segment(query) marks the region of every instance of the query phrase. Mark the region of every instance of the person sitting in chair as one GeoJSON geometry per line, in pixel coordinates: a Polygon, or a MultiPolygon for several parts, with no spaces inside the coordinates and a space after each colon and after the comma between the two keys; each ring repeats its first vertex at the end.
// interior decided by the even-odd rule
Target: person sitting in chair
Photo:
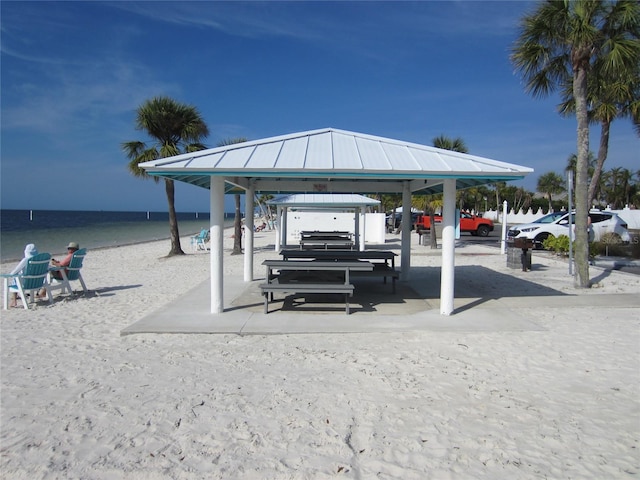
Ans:
{"type": "MultiPolygon", "coordinates": [[[[26,266],[29,259],[34,256],[39,254],[34,244],[27,244],[24,251],[24,257],[18,264],[10,273],[13,275],[17,274],[21,274],[26,266]]],[[[17,306],[17,293],[11,293],[11,300],[9,306],[13,308],[17,306]]],[[[11,284],[15,285],[15,280],[13,280],[11,284]]]]}
{"type": "MultiPolygon", "coordinates": [[[[52,265],[58,267],[66,267],[70,265],[74,253],[80,248],[78,243],[74,242],[70,242],[67,247],[67,256],[63,260],[59,261],[53,258],[51,260],[52,265]]],[[[60,271],[53,270],[51,274],[53,278],[58,280],[62,280],[62,275],[60,271]]],[[[65,273],[67,272],[65,269],[65,273]]]]}
{"type": "MultiPolygon", "coordinates": [[[[63,259],[59,261],[53,258],[51,260],[51,264],[56,267],[66,267],[70,265],[74,253],[80,248],[78,243],[74,242],[70,242],[67,247],[67,256],[63,259]]],[[[62,280],[63,278],[61,271],[53,270],[50,273],[51,278],[58,280],[62,280]]],[[[40,298],[44,298],[46,295],[46,289],[41,289],[37,297],[40,298]]],[[[65,269],[65,275],[67,272],[65,269]]]]}

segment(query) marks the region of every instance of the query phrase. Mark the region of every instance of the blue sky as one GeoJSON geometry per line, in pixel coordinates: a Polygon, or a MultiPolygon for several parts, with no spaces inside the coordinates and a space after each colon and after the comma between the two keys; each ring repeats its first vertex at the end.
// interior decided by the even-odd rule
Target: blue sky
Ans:
{"type": "MultiPolygon", "coordinates": [[[[135,109],[153,96],[165,95],[197,107],[211,130],[206,145],[213,147],[228,137],[255,139],[313,129],[331,127],[430,145],[435,136],[462,137],[472,154],[535,168],[535,173],[516,184],[533,191],[538,176],[549,171],[562,173],[568,157],[576,151],[575,118],[561,118],[556,112],[557,96],[539,101],[524,93],[521,81],[509,61],[509,52],[518,33],[518,20],[536,4],[522,1],[370,2],[1,2],[1,208],[166,211],[164,186],[130,176],[120,143],[131,140],[147,140],[144,133],[134,129],[135,109]]],[[[639,142],[629,120],[618,120],[612,127],[609,156],[605,167],[639,168],[639,142]]],[[[208,190],[177,183],[176,208],[180,211],[208,211],[208,190]]],[[[596,152],[599,138],[597,127],[591,134],[591,150],[596,152]]]]}

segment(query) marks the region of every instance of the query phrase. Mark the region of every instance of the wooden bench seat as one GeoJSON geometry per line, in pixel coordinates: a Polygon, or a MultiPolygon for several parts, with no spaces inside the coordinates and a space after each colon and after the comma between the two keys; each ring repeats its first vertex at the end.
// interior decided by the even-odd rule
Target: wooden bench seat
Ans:
{"type": "Polygon", "coordinates": [[[304,293],[327,294],[344,294],[345,298],[345,308],[347,316],[350,313],[349,308],[349,297],[353,295],[354,287],[352,284],[339,283],[335,282],[316,283],[296,282],[281,282],[276,278],[270,283],[266,283],[259,285],[264,297],[264,313],[268,315],[268,309],[269,297],[273,300],[273,292],[290,293],[304,293]]]}
{"type": "Polygon", "coordinates": [[[351,277],[383,277],[385,284],[389,276],[392,280],[392,290],[395,295],[396,291],[396,281],[400,276],[400,272],[396,270],[392,266],[384,264],[379,263],[375,263],[373,271],[355,271],[351,273],[351,277]]]}
{"type": "Polygon", "coordinates": [[[396,281],[400,276],[400,272],[395,269],[395,259],[396,255],[394,252],[383,250],[366,250],[362,251],[350,250],[305,250],[283,249],[280,253],[285,261],[293,259],[312,259],[318,261],[369,261],[373,266],[372,270],[364,271],[354,269],[350,271],[350,276],[371,277],[382,277],[384,282],[387,283],[387,278],[392,278],[392,287],[393,293],[396,293],[396,281]]]}

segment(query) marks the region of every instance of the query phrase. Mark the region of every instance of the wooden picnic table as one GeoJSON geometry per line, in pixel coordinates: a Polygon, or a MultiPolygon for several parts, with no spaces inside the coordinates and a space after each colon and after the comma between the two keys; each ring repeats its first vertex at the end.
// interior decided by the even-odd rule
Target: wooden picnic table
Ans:
{"type": "Polygon", "coordinates": [[[365,261],[354,261],[290,260],[266,260],[262,263],[266,268],[266,283],[259,285],[265,300],[265,313],[268,313],[268,306],[269,298],[273,299],[273,292],[294,293],[339,293],[345,295],[345,303],[346,313],[349,314],[349,306],[348,297],[353,295],[354,286],[350,282],[350,274],[354,272],[363,272],[372,271],[374,267],[372,263],[365,261]],[[274,271],[278,271],[277,275],[274,271]]]}

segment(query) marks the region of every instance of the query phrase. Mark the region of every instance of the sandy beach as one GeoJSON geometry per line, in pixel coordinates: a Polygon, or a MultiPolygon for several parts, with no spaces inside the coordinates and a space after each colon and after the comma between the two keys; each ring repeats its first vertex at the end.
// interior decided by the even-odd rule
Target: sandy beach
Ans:
{"type": "MultiPolygon", "coordinates": [[[[510,269],[496,247],[459,248],[456,266],[476,266],[499,275],[487,279],[456,272],[456,289],[477,291],[480,297],[514,287],[508,279],[527,279],[518,283],[583,297],[606,296],[613,300],[595,308],[592,301],[565,307],[543,300],[498,313],[515,319],[520,315],[535,319],[536,328],[525,331],[485,331],[433,330],[355,334],[233,335],[140,334],[120,336],[121,330],[173,302],[209,278],[209,256],[200,252],[167,259],[168,241],[90,251],[82,271],[90,293],[57,297],[55,305],[38,304],[34,310],[12,309],[1,313],[0,472],[5,479],[69,478],[74,479],[374,479],[550,479],[637,478],[640,473],[640,312],[615,301],[616,295],[640,295],[639,276],[591,268],[598,285],[588,290],[575,290],[565,263],[546,253],[536,253],[531,273],[510,269]]],[[[277,258],[271,232],[256,234],[256,277],[260,277],[262,259],[277,258]]],[[[243,256],[230,256],[233,240],[225,230],[225,276],[243,278],[243,256]]],[[[441,257],[414,243],[411,264],[437,268],[441,257]]],[[[14,264],[2,264],[2,273],[10,271],[14,264]]],[[[427,280],[413,277],[423,288],[427,280]]]]}

